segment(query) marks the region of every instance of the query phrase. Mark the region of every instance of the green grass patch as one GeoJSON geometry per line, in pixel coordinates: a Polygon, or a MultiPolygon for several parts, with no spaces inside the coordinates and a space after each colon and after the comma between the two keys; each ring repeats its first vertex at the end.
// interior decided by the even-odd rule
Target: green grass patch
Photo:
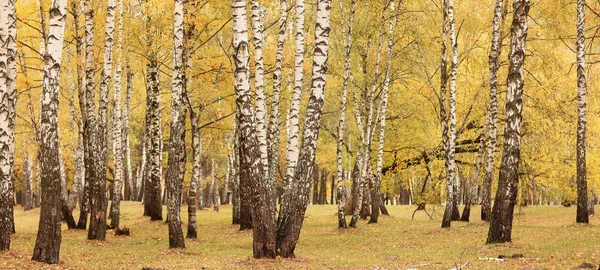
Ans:
{"type": "MultiPolygon", "coordinates": [[[[414,221],[410,218],[415,206],[388,206],[391,216],[382,216],[379,224],[371,224],[361,221],[357,229],[337,230],[336,206],[309,206],[306,219],[296,251],[297,259],[256,260],[251,258],[252,254],[251,231],[239,232],[237,226],[231,225],[231,206],[221,206],[221,212],[198,211],[198,240],[186,240],[187,250],[168,250],[168,226],[163,222],[150,222],[148,218],[142,216],[143,208],[139,202],[122,202],[122,215],[121,226],[130,227],[131,237],[115,237],[112,231],[107,231],[107,242],[86,241],[87,232],[63,228],[60,263],[57,267],[30,261],[38,227],[39,209],[25,212],[17,207],[15,215],[17,232],[12,238],[12,251],[0,252],[0,269],[139,269],[146,267],[165,269],[276,268],[295,269],[299,268],[320,269],[326,268],[373,269],[379,267],[385,269],[448,269],[468,263],[470,269],[515,269],[530,268],[571,269],[585,262],[600,265],[600,217],[592,215],[590,225],[575,225],[575,207],[567,208],[560,206],[535,206],[516,209],[512,243],[496,245],[485,245],[488,227],[484,222],[453,222],[451,229],[440,229],[442,207],[428,206],[428,211],[434,211],[433,222],[421,211],[416,213],[414,221]],[[482,261],[477,258],[495,257],[502,255],[523,254],[524,258],[501,261],[482,261]]],[[[185,230],[187,226],[187,207],[181,207],[185,230]]],[[[478,220],[479,207],[472,208],[472,220],[478,220]]]]}

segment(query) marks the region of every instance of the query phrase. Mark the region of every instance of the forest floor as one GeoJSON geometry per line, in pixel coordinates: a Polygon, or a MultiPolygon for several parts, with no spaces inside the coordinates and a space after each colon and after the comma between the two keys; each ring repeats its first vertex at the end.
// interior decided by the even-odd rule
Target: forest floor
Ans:
{"type": "MultiPolygon", "coordinates": [[[[296,269],[450,269],[468,264],[465,269],[573,269],[584,263],[591,263],[597,268],[600,263],[600,216],[592,216],[589,225],[574,224],[576,207],[548,206],[529,206],[515,209],[515,218],[512,243],[495,245],[485,245],[488,228],[487,223],[479,221],[479,207],[472,209],[472,218],[475,222],[452,222],[452,229],[440,229],[442,206],[428,206],[428,212],[434,211],[433,221],[422,211],[416,213],[414,221],[410,218],[415,206],[388,206],[391,216],[382,216],[379,224],[369,224],[362,220],[357,229],[337,230],[336,206],[326,205],[309,206],[306,219],[296,251],[297,259],[256,260],[251,258],[252,254],[251,231],[238,231],[238,226],[231,225],[231,206],[221,206],[221,212],[206,210],[198,212],[198,240],[186,240],[187,250],[168,250],[168,228],[164,222],[151,222],[141,215],[143,208],[139,202],[122,202],[122,216],[121,225],[131,229],[131,237],[116,237],[108,230],[106,242],[88,241],[86,231],[69,230],[63,225],[60,265],[52,266],[30,261],[38,227],[39,209],[24,212],[19,206],[15,210],[17,232],[12,238],[12,251],[0,252],[0,269],[140,269],[144,267],[159,269],[219,269],[223,268],[296,269]],[[496,258],[500,255],[511,256],[522,253],[523,258],[499,260],[480,260],[484,258],[496,258]]],[[[183,206],[181,211],[184,222],[184,233],[187,226],[187,207],[183,206]]]]}

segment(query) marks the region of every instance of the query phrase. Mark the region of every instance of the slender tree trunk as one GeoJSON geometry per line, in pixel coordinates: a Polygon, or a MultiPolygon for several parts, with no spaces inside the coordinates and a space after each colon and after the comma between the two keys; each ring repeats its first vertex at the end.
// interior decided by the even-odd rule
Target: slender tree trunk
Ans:
{"type": "Polygon", "coordinates": [[[371,216],[370,217],[369,223],[378,223],[379,211],[382,204],[381,199],[381,192],[380,192],[382,176],[383,154],[384,145],[387,110],[389,88],[391,87],[390,83],[391,77],[391,69],[393,53],[393,48],[395,41],[395,27],[398,21],[398,16],[395,11],[394,1],[390,1],[390,18],[388,44],[388,49],[386,73],[380,101],[380,122],[379,143],[376,169],[378,174],[374,178],[372,192],[371,216]]]}
{"type": "Polygon", "coordinates": [[[118,1],[119,15],[117,38],[117,65],[114,78],[114,90],[113,127],[113,141],[114,149],[113,153],[114,159],[114,167],[115,169],[113,187],[112,202],[110,211],[111,227],[119,230],[120,220],[120,203],[122,195],[123,181],[123,149],[121,109],[121,84],[123,39],[123,8],[122,1],[118,1]]]}
{"type": "Polygon", "coordinates": [[[25,211],[33,209],[32,192],[33,171],[32,170],[32,160],[31,155],[27,155],[29,156],[24,160],[23,167],[23,194],[22,205],[25,211]]]}
{"type": "Polygon", "coordinates": [[[58,153],[59,143],[58,132],[59,86],[66,15],[66,0],[54,0],[49,11],[50,16],[49,21],[48,42],[44,56],[43,98],[41,102],[42,119],[41,132],[42,143],[41,148],[41,168],[43,191],[39,225],[32,259],[50,264],[57,264],[59,260],[61,237],[61,193],[59,157],[58,153]]]}
{"type": "Polygon", "coordinates": [[[166,183],[168,191],[168,208],[169,248],[185,248],[185,242],[181,226],[180,207],[180,200],[183,181],[183,176],[181,172],[180,160],[185,151],[185,141],[182,141],[182,137],[185,127],[183,124],[186,116],[182,108],[182,101],[185,88],[186,79],[183,74],[184,66],[184,0],[175,0],[173,32],[173,67],[171,87],[172,91],[171,108],[172,106],[170,137],[168,161],[168,169],[166,183]]]}
{"type": "MultiPolygon", "coordinates": [[[[280,0],[280,11],[279,28],[277,40],[277,48],[274,73],[273,78],[274,82],[270,118],[267,135],[268,137],[269,172],[270,182],[273,186],[273,198],[276,198],[276,189],[278,181],[279,171],[279,158],[280,136],[280,98],[282,79],[282,75],[286,30],[287,14],[288,16],[287,5],[287,0],[280,0]]],[[[272,200],[276,205],[276,199],[272,200]]],[[[237,181],[234,178],[233,181],[237,181]]]]}
{"type": "Polygon", "coordinates": [[[353,179],[352,186],[351,195],[352,201],[352,217],[349,226],[356,229],[356,223],[358,222],[360,211],[363,201],[363,195],[364,195],[361,191],[363,179],[361,173],[361,167],[363,163],[363,151],[360,149],[363,149],[366,139],[364,126],[357,98],[355,96],[354,108],[355,116],[358,126],[360,136],[359,139],[359,145],[357,153],[356,161],[351,175],[352,181],[353,179]]]}
{"type": "Polygon", "coordinates": [[[490,101],[488,110],[489,128],[489,132],[487,140],[485,167],[485,173],[482,187],[481,220],[490,222],[491,212],[491,190],[494,171],[494,166],[495,152],[497,137],[497,123],[498,106],[497,93],[498,85],[497,74],[500,64],[500,57],[502,44],[501,21],[504,21],[504,16],[502,15],[503,5],[503,0],[497,0],[492,23],[492,40],[488,63],[489,63],[490,83],[490,101]]]}
{"type": "MultiPolygon", "coordinates": [[[[280,216],[287,211],[286,207],[290,203],[287,199],[292,198],[291,194],[293,187],[293,180],[299,155],[299,150],[298,146],[299,138],[299,120],[301,96],[302,96],[304,80],[303,76],[304,72],[303,68],[305,47],[304,26],[305,22],[305,11],[304,0],[296,0],[296,17],[295,42],[296,44],[294,66],[294,84],[289,115],[289,122],[287,135],[287,139],[286,172],[284,182],[284,190],[283,201],[280,210],[280,216]]],[[[281,221],[278,221],[278,226],[281,226],[281,221]]]]}
{"type": "MultiPolygon", "coordinates": [[[[350,12],[347,29],[345,27],[345,19],[342,17],[342,27],[346,39],[345,42],[345,58],[343,84],[342,88],[341,103],[338,131],[336,155],[337,153],[336,181],[338,213],[338,228],[347,228],[346,220],[344,210],[345,201],[343,199],[341,195],[343,191],[343,153],[342,149],[344,138],[345,120],[346,114],[347,96],[349,85],[349,81],[351,74],[351,54],[353,42],[352,41],[353,28],[355,9],[355,0],[351,0],[350,8],[350,12]]],[[[343,15],[343,0],[340,0],[340,9],[343,15]]],[[[333,196],[331,199],[333,204],[333,196]]],[[[332,190],[334,188],[332,184],[332,190]]]]}
{"type": "Polygon", "coordinates": [[[17,97],[16,94],[16,17],[15,0],[8,0],[0,5],[0,50],[0,93],[3,97],[0,103],[0,112],[2,125],[0,127],[0,218],[0,250],[9,250],[10,246],[10,235],[15,231],[13,210],[14,199],[13,195],[14,189],[13,179],[14,151],[14,134],[16,110],[15,106],[17,97]]]}
{"type": "Polygon", "coordinates": [[[275,240],[275,210],[266,198],[266,189],[262,177],[264,168],[261,164],[259,145],[255,128],[249,81],[249,63],[248,40],[246,18],[246,0],[232,0],[233,16],[233,39],[232,44],[234,52],[234,58],[235,66],[234,70],[237,112],[236,116],[238,120],[240,145],[239,151],[240,163],[240,179],[244,182],[248,182],[251,189],[253,234],[253,258],[272,258],[276,257],[275,240]]]}
{"type": "Polygon", "coordinates": [[[216,172],[217,166],[213,158],[211,162],[212,166],[211,172],[212,176],[211,188],[213,196],[212,197],[213,209],[215,212],[219,212],[220,208],[220,200],[219,183],[216,177],[216,172]]]}
{"type": "Polygon", "coordinates": [[[232,165],[232,177],[233,181],[232,190],[232,224],[238,224],[242,225],[241,200],[240,192],[241,188],[240,186],[239,169],[239,155],[238,157],[239,149],[239,140],[238,133],[237,122],[238,121],[234,120],[233,137],[233,144],[230,156],[231,161],[232,165]]]}
{"type": "Polygon", "coordinates": [[[577,39],[576,43],[577,49],[577,75],[578,79],[577,83],[578,87],[578,114],[577,137],[577,208],[576,223],[589,223],[587,184],[586,153],[586,128],[587,124],[586,113],[586,98],[587,94],[586,77],[585,71],[586,67],[585,60],[585,0],[577,0],[577,39]]]}
{"type": "Polygon", "coordinates": [[[259,145],[260,156],[263,169],[263,179],[267,196],[265,196],[275,211],[275,182],[269,176],[268,152],[267,137],[266,112],[266,103],[264,91],[265,86],[264,69],[263,49],[264,43],[264,27],[261,20],[259,0],[250,0],[251,14],[251,21],[253,37],[255,68],[254,79],[255,77],[256,109],[255,113],[257,137],[259,145]]]}
{"type": "Polygon", "coordinates": [[[278,253],[281,257],[288,258],[295,256],[294,251],[298,240],[309,198],[308,194],[310,190],[310,181],[312,172],[315,168],[314,160],[316,152],[322,113],[324,102],[329,45],[331,0],[319,0],[317,3],[317,13],[315,31],[315,44],[313,62],[313,77],[311,87],[311,94],[308,102],[303,132],[302,143],[302,149],[293,181],[294,190],[286,195],[291,196],[287,201],[290,205],[282,205],[277,234],[277,249],[278,253]],[[284,207],[288,210],[283,212],[284,207]]]}
{"type": "Polygon", "coordinates": [[[130,145],[129,126],[129,118],[131,101],[131,97],[133,89],[133,84],[134,74],[129,64],[129,59],[127,59],[126,70],[126,96],[124,105],[123,109],[122,138],[124,150],[123,152],[124,156],[125,163],[124,168],[124,200],[128,201],[131,200],[135,200],[135,191],[136,189],[132,181],[131,149],[130,145]]]}
{"type": "Polygon", "coordinates": [[[188,223],[187,238],[197,238],[197,227],[196,208],[198,204],[202,208],[202,203],[197,202],[198,193],[201,200],[202,196],[202,174],[201,161],[202,145],[199,127],[199,117],[198,117],[190,104],[189,103],[192,138],[192,153],[193,157],[192,174],[188,196],[188,223]]]}
{"type": "Polygon", "coordinates": [[[505,128],[502,161],[499,174],[498,190],[495,198],[487,241],[487,243],[497,243],[510,242],[511,240],[513,213],[516,201],[519,176],[518,172],[520,159],[520,154],[522,111],[523,104],[522,101],[524,82],[524,68],[526,39],[528,30],[528,15],[530,7],[528,0],[518,0],[513,3],[514,9],[514,15],[511,28],[511,40],[509,56],[509,71],[507,81],[507,89],[506,108],[507,122],[505,128]]]}
{"type": "Polygon", "coordinates": [[[150,97],[150,107],[148,108],[150,115],[149,141],[148,160],[147,176],[148,180],[146,184],[148,185],[147,189],[148,191],[145,201],[148,206],[148,214],[152,221],[158,220],[162,220],[162,207],[161,200],[162,196],[161,187],[161,166],[161,144],[160,127],[161,119],[159,110],[160,102],[160,96],[158,78],[159,73],[157,59],[152,58],[149,63],[147,72],[149,84],[148,94],[150,97]]]}
{"type": "Polygon", "coordinates": [[[451,141],[449,129],[449,124],[450,120],[447,116],[447,104],[446,100],[447,96],[447,83],[448,79],[447,70],[447,54],[446,50],[447,42],[447,38],[449,30],[449,0],[443,0],[443,6],[442,10],[443,16],[442,25],[443,29],[442,34],[442,50],[441,73],[440,102],[440,118],[442,125],[442,136],[444,152],[446,175],[446,182],[447,198],[445,210],[442,222],[442,228],[450,227],[453,208],[454,188],[453,184],[454,178],[454,162],[450,161],[450,148],[451,141]]]}

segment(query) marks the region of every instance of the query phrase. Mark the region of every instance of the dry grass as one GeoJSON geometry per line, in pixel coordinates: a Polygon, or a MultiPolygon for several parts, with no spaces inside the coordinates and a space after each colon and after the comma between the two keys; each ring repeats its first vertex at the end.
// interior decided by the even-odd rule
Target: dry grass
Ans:
{"type": "MultiPolygon", "coordinates": [[[[122,202],[122,225],[130,228],[132,233],[131,237],[115,237],[109,230],[106,242],[87,241],[85,231],[73,231],[63,230],[60,265],[51,266],[30,261],[36,234],[39,210],[23,212],[20,208],[16,209],[17,234],[13,236],[12,251],[0,253],[0,269],[140,269],[144,267],[163,269],[277,268],[300,269],[373,269],[377,267],[388,269],[449,269],[469,262],[469,269],[531,269],[536,268],[559,269],[571,269],[585,262],[600,264],[600,217],[592,216],[590,225],[578,225],[574,223],[576,209],[559,206],[528,207],[516,210],[513,243],[498,245],[484,245],[488,227],[480,221],[470,223],[454,222],[452,229],[439,229],[442,208],[433,209],[436,220],[432,221],[422,212],[417,213],[414,221],[410,219],[414,206],[388,206],[392,217],[382,217],[379,224],[374,225],[361,221],[358,229],[338,230],[334,206],[310,206],[296,253],[297,259],[252,260],[251,232],[239,232],[237,226],[230,225],[231,207],[221,206],[221,212],[204,211],[198,212],[199,228],[198,240],[186,240],[186,250],[169,250],[167,228],[165,222],[152,222],[141,216],[142,208],[138,202],[122,202]],[[525,258],[500,261],[480,261],[479,257],[496,257],[500,255],[523,254],[525,258]]],[[[472,218],[477,219],[480,209],[474,208],[472,218]]],[[[187,215],[185,206],[181,211],[185,223],[187,215]]]]}

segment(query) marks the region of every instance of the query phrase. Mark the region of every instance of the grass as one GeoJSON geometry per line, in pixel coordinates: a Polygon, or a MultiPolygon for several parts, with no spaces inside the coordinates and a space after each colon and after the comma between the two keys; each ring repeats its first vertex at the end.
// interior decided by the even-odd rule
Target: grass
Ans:
{"type": "MultiPolygon", "coordinates": [[[[112,231],[107,231],[107,242],[88,241],[86,232],[63,228],[60,264],[52,266],[30,261],[38,225],[39,209],[25,212],[18,207],[15,214],[17,233],[12,238],[12,251],[0,252],[0,269],[139,269],[146,267],[165,269],[277,268],[294,269],[340,269],[373,269],[378,267],[386,269],[449,269],[469,262],[469,269],[521,269],[526,268],[571,269],[585,262],[600,265],[600,216],[591,216],[590,225],[576,225],[574,221],[576,209],[559,206],[539,206],[516,209],[512,243],[495,245],[485,245],[488,227],[486,223],[478,221],[469,223],[453,222],[451,229],[440,229],[442,208],[429,206],[429,211],[434,210],[434,222],[422,212],[418,212],[412,221],[411,216],[414,206],[388,206],[391,216],[380,217],[380,224],[367,224],[365,220],[360,222],[358,229],[337,230],[336,206],[309,206],[305,223],[296,251],[297,259],[252,260],[251,231],[239,232],[237,226],[231,225],[231,207],[222,205],[220,213],[205,210],[198,213],[199,228],[197,240],[186,240],[187,250],[168,250],[168,226],[163,222],[151,222],[140,214],[143,210],[141,204],[136,202],[122,202],[122,225],[131,228],[131,237],[114,237],[112,231]],[[500,255],[524,254],[524,258],[501,261],[483,261],[477,259],[483,257],[496,257],[500,255]]],[[[472,219],[478,220],[479,208],[475,207],[472,211],[472,219]]],[[[182,218],[187,222],[186,207],[182,207],[182,218]]]]}

